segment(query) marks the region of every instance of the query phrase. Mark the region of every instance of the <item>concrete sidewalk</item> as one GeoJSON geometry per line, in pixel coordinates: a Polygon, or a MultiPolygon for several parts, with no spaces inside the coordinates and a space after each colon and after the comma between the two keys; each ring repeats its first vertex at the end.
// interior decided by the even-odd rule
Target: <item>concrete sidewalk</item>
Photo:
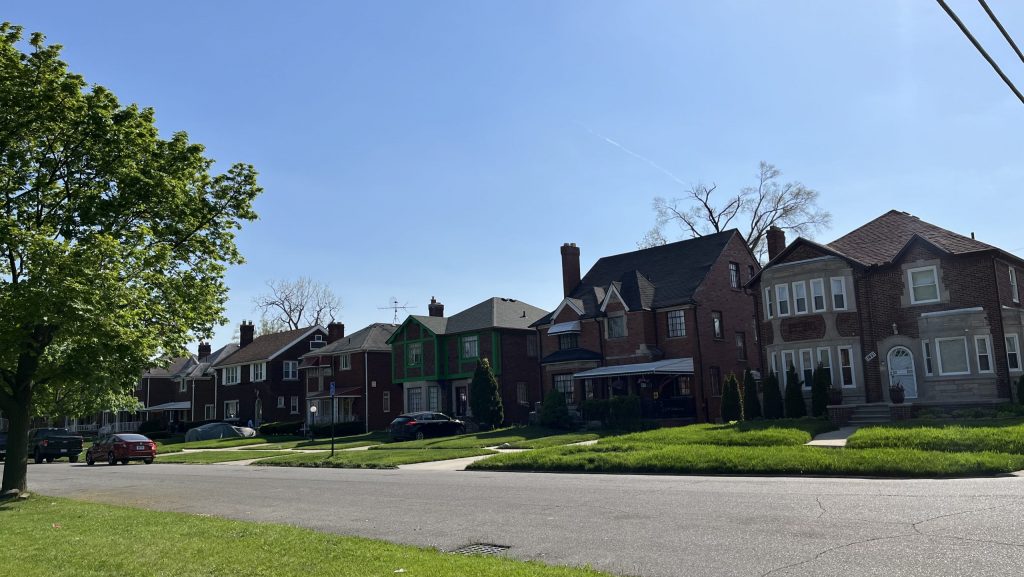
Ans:
{"type": "Polygon", "coordinates": [[[815,446],[839,448],[846,446],[847,439],[860,427],[852,426],[838,428],[838,430],[820,434],[806,444],[808,446],[815,446]]]}
{"type": "Polygon", "coordinates": [[[470,457],[410,464],[397,466],[401,470],[426,471],[464,471],[468,465],[475,462],[492,456],[496,453],[515,453],[524,451],[529,449],[499,449],[496,447],[488,447],[486,448],[495,451],[495,453],[470,457]]]}

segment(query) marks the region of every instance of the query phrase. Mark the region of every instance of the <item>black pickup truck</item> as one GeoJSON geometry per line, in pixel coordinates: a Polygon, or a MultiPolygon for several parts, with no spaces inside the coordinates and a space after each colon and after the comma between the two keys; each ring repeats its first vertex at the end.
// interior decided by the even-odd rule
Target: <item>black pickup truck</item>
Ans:
{"type": "Polygon", "coordinates": [[[50,464],[54,459],[67,457],[71,463],[76,463],[83,448],[83,438],[79,435],[75,434],[64,428],[40,428],[29,431],[28,451],[35,463],[39,464],[45,461],[50,464]]]}

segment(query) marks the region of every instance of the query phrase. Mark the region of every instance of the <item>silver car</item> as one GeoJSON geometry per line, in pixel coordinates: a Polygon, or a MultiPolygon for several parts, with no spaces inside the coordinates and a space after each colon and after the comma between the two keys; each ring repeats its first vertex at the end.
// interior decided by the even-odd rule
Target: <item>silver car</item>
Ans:
{"type": "Polygon", "coordinates": [[[236,426],[223,422],[219,423],[210,423],[193,428],[187,431],[185,438],[186,442],[216,439],[233,438],[248,438],[255,437],[256,432],[253,428],[236,426]]]}

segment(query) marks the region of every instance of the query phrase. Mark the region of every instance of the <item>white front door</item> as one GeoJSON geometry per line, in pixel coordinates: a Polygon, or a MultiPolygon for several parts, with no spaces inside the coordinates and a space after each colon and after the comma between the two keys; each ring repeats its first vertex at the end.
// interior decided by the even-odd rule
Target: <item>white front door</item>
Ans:
{"type": "Polygon", "coordinates": [[[905,398],[910,399],[917,397],[917,386],[916,375],[913,356],[907,348],[901,346],[897,346],[890,350],[888,357],[888,365],[890,380],[890,385],[902,384],[905,392],[905,398]]]}

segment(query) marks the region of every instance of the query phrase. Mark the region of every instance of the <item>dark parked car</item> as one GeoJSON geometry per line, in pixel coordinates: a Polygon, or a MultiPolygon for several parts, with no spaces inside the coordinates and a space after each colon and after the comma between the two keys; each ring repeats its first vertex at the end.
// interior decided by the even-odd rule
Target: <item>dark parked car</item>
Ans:
{"type": "Polygon", "coordinates": [[[225,422],[219,422],[206,424],[188,430],[185,437],[185,442],[230,438],[250,438],[256,436],[256,432],[253,428],[245,427],[235,426],[225,422]]]}
{"type": "Polygon", "coordinates": [[[39,464],[44,461],[51,463],[57,458],[67,457],[72,464],[77,462],[83,446],[83,438],[79,435],[72,433],[67,428],[41,428],[29,430],[28,452],[32,457],[35,463],[39,464]]]}
{"type": "Polygon", "coordinates": [[[420,412],[400,415],[390,424],[389,431],[392,439],[422,439],[426,437],[435,437],[460,434],[465,433],[465,425],[463,421],[451,418],[441,413],[433,412],[420,412]]]}
{"type": "Polygon", "coordinates": [[[111,465],[116,465],[118,461],[125,465],[134,460],[139,460],[146,464],[152,463],[157,453],[156,444],[144,435],[128,433],[108,434],[100,436],[86,452],[86,464],[92,466],[98,461],[104,461],[111,465]]]}
{"type": "Polygon", "coordinates": [[[6,456],[7,444],[7,433],[0,433],[0,461],[4,461],[6,456]]]}

